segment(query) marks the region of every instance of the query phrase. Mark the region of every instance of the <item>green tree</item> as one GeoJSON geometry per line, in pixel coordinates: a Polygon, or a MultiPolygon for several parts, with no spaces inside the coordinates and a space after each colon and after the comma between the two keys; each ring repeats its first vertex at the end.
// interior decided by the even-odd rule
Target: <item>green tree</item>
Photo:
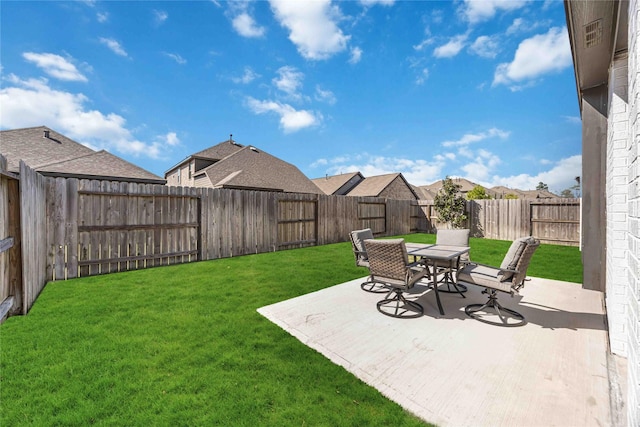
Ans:
{"type": "Polygon", "coordinates": [[[517,195],[512,193],[509,193],[504,196],[504,199],[518,199],[518,196],[517,195]]]}
{"type": "Polygon", "coordinates": [[[570,189],[566,189],[562,191],[560,195],[563,198],[573,198],[574,196],[574,194],[572,190],[570,189]]]}
{"type": "Polygon", "coordinates": [[[468,192],[466,196],[468,200],[489,199],[493,198],[488,194],[487,195],[485,188],[480,185],[476,185],[472,190],[468,192]]]}
{"type": "Polygon", "coordinates": [[[454,228],[461,228],[464,224],[467,218],[465,213],[466,207],[466,201],[459,193],[461,186],[454,183],[451,178],[447,177],[442,181],[443,185],[436,195],[434,201],[434,207],[438,216],[441,221],[448,223],[454,228]]]}
{"type": "Polygon", "coordinates": [[[549,190],[548,185],[542,182],[539,182],[536,188],[536,190],[549,190]]]}

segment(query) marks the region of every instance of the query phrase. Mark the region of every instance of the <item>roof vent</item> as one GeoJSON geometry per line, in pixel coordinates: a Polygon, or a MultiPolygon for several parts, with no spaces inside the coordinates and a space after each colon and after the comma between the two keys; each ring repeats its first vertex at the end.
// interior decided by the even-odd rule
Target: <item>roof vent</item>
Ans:
{"type": "Polygon", "coordinates": [[[599,45],[602,41],[602,37],[603,33],[602,28],[602,19],[599,19],[590,23],[589,23],[584,26],[585,48],[593,47],[599,45]]]}
{"type": "Polygon", "coordinates": [[[251,148],[249,149],[255,152],[258,152],[257,148],[256,148],[252,146],[248,147],[251,148]]]}
{"type": "Polygon", "coordinates": [[[44,130],[43,134],[43,138],[50,139],[50,131],[48,130],[44,130]]]}

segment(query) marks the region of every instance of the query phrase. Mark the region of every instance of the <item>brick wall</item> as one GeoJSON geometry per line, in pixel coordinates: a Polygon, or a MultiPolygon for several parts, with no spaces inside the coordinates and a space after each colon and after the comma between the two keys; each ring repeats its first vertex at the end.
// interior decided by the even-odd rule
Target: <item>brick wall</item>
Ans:
{"type": "Polygon", "coordinates": [[[607,147],[606,212],[606,248],[606,302],[609,325],[611,352],[627,357],[627,296],[628,292],[627,269],[627,239],[628,225],[627,204],[628,158],[629,132],[628,81],[627,54],[615,57],[610,70],[609,81],[609,99],[607,147]]]}
{"type": "Polygon", "coordinates": [[[640,33],[640,0],[630,0],[629,5],[629,21],[628,25],[629,55],[628,91],[629,95],[629,145],[627,153],[627,203],[628,207],[627,211],[629,223],[627,237],[627,277],[628,289],[627,324],[628,346],[627,350],[628,364],[628,391],[627,395],[628,415],[628,426],[640,426],[640,420],[640,158],[639,154],[640,126],[640,46],[638,40],[640,33]]]}

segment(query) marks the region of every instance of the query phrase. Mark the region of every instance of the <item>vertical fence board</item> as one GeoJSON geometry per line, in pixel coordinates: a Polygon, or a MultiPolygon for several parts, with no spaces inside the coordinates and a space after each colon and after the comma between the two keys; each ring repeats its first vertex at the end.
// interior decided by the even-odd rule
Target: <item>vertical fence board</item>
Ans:
{"type": "Polygon", "coordinates": [[[46,202],[47,194],[47,186],[46,179],[20,161],[20,213],[23,269],[22,273],[22,290],[23,296],[22,313],[26,315],[47,282],[47,226],[45,221],[47,210],[46,202]]]}

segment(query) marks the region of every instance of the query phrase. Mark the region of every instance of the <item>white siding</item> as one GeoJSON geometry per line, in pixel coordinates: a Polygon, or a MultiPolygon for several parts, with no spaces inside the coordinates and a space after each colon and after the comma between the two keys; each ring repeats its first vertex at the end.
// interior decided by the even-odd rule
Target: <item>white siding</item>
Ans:
{"type": "Polygon", "coordinates": [[[627,203],[627,169],[629,138],[629,125],[627,55],[625,54],[615,58],[610,70],[607,148],[606,210],[607,214],[606,241],[606,302],[609,326],[611,352],[627,357],[627,305],[629,287],[627,277],[627,240],[628,226],[627,203]]]}
{"type": "Polygon", "coordinates": [[[629,104],[629,141],[627,153],[627,203],[628,207],[627,211],[629,223],[627,235],[627,277],[628,289],[627,326],[628,346],[627,350],[628,364],[628,391],[627,395],[628,417],[628,426],[640,426],[640,158],[639,154],[640,124],[640,46],[637,39],[640,35],[640,2],[636,0],[631,0],[629,4],[629,50],[628,96],[629,104]]]}

